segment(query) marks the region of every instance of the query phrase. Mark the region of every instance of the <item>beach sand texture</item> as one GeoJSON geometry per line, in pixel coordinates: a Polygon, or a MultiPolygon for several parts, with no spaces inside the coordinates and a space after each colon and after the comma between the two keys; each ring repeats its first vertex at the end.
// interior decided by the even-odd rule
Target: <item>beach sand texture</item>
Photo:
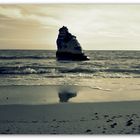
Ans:
{"type": "Polygon", "coordinates": [[[6,94],[1,98],[0,113],[0,133],[3,134],[140,134],[140,103],[139,86],[140,82],[139,78],[119,78],[117,79],[94,79],[94,88],[80,88],[77,92],[77,96],[72,98],[66,103],[59,103],[58,92],[58,87],[50,87],[54,93],[52,97],[47,96],[47,92],[51,93],[47,86],[8,86],[1,86],[1,94],[7,92],[10,94],[6,94]],[[35,98],[31,98],[32,93],[35,98]],[[50,98],[51,102],[47,102],[50,98]],[[48,99],[44,100],[45,96],[48,99]],[[29,94],[25,94],[26,91],[29,94]],[[25,95],[26,97],[22,96],[25,95]],[[18,97],[15,99],[13,98],[18,97]]]}
{"type": "Polygon", "coordinates": [[[65,104],[43,105],[8,105],[0,106],[0,133],[3,134],[139,134],[140,132],[140,109],[139,111],[140,101],[130,102],[121,102],[99,103],[75,103],[71,104],[69,103],[65,104]]]}

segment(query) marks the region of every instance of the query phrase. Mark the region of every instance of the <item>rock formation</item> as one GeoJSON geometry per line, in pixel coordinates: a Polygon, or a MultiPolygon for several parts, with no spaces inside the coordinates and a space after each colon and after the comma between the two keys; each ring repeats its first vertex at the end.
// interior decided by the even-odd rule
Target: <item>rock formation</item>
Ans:
{"type": "Polygon", "coordinates": [[[76,38],[76,36],[75,36],[70,33],[69,32],[67,27],[63,26],[63,27],[59,29],[59,32],[57,40],[57,50],[56,54],[57,60],[71,60],[80,61],[89,60],[89,58],[85,55],[84,54],[80,45],[76,38]]]}

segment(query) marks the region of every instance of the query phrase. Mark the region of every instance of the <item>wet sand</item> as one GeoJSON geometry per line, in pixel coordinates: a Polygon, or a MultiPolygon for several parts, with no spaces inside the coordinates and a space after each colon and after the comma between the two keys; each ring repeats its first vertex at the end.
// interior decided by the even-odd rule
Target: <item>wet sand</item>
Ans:
{"type": "Polygon", "coordinates": [[[64,85],[12,85],[0,86],[0,105],[15,104],[29,104],[33,105],[42,104],[53,104],[58,103],[61,101],[63,101],[71,103],[80,103],[91,102],[89,103],[97,102],[101,102],[122,101],[129,101],[140,100],[140,78],[100,78],[92,79],[88,78],[90,79],[79,79],[79,82],[75,82],[75,84],[71,85],[69,85],[69,81],[64,85]],[[64,99],[60,99],[61,96],[64,99]]]}
{"type": "Polygon", "coordinates": [[[93,103],[66,103],[46,105],[0,105],[0,133],[3,134],[139,134],[140,132],[140,108],[139,110],[140,102],[138,101],[133,101],[129,102],[115,102],[93,103]]]}

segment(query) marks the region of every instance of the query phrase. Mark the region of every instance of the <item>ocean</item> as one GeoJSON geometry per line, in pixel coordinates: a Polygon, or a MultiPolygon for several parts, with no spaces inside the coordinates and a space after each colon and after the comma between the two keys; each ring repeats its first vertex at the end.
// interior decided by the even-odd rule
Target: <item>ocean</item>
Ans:
{"type": "Polygon", "coordinates": [[[58,103],[62,101],[67,102],[70,100],[70,102],[96,102],[113,101],[136,100],[140,99],[139,91],[140,79],[140,51],[85,51],[85,54],[91,59],[88,61],[57,61],[55,55],[55,51],[49,50],[1,50],[0,53],[0,104],[41,104],[58,103]]]}
{"type": "Polygon", "coordinates": [[[79,80],[83,78],[87,79],[96,78],[140,78],[140,51],[94,51],[96,50],[89,51],[85,51],[85,54],[90,57],[90,61],[83,61],[79,62],[75,61],[57,61],[55,55],[55,51],[53,50],[1,50],[0,53],[0,85],[56,85],[63,84],[66,82],[69,84],[73,84],[73,81],[75,84],[75,80],[79,80]]]}

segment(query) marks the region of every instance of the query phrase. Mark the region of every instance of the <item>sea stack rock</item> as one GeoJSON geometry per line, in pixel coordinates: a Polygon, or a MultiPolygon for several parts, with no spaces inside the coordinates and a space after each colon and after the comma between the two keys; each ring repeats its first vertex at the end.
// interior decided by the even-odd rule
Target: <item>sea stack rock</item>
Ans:
{"type": "Polygon", "coordinates": [[[89,58],[83,53],[82,48],[76,38],[76,36],[75,36],[70,33],[69,32],[67,27],[63,26],[63,27],[59,29],[59,32],[57,40],[57,49],[56,56],[57,60],[67,60],[78,61],[82,61],[89,60],[89,58]]]}

